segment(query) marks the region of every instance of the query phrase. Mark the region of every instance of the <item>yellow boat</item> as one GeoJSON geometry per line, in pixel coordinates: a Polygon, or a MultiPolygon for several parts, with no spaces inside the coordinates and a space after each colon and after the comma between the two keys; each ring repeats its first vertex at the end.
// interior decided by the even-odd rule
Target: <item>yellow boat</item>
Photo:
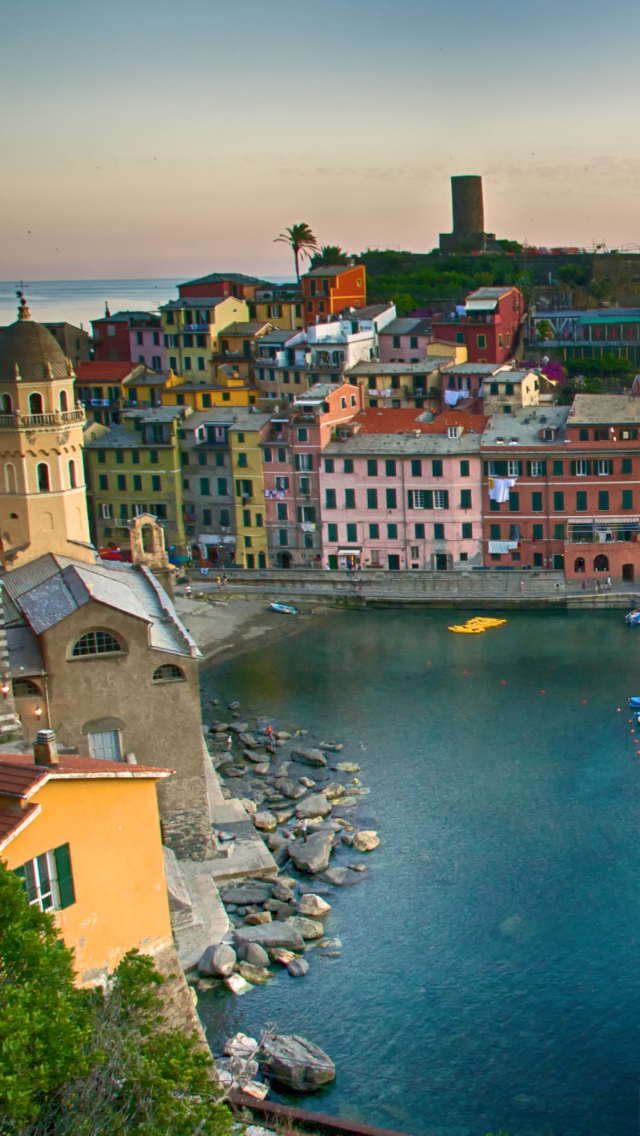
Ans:
{"type": "Polygon", "coordinates": [[[490,617],[472,617],[463,625],[455,625],[448,627],[448,630],[458,633],[469,634],[477,634],[484,633],[488,628],[500,626],[508,622],[504,619],[497,619],[490,617]]]}
{"type": "Polygon", "coordinates": [[[455,625],[448,627],[448,630],[458,633],[469,634],[479,634],[484,633],[485,628],[479,627],[459,626],[455,625]]]}

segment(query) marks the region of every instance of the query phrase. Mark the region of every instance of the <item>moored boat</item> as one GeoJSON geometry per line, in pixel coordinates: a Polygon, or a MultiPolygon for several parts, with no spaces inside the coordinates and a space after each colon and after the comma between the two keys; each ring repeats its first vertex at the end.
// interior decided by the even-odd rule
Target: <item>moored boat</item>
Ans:
{"type": "Polygon", "coordinates": [[[271,609],[282,614],[295,615],[300,614],[299,609],[292,605],[283,604],[273,601],[270,604],[271,609]]]}

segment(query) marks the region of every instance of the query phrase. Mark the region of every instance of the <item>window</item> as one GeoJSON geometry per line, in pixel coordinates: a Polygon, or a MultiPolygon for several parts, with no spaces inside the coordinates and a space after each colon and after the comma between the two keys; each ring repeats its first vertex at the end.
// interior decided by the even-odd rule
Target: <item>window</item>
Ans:
{"type": "Polygon", "coordinates": [[[496,501],[491,497],[489,500],[489,511],[500,511],[500,503],[496,501]]]}
{"type": "Polygon", "coordinates": [[[202,516],[202,522],[204,526],[212,526],[212,511],[209,509],[203,509],[202,516]]]}
{"type": "Polygon", "coordinates": [[[576,491],[576,511],[587,511],[587,491],[576,491]]]}
{"type": "Polygon", "coordinates": [[[491,383],[490,386],[490,394],[493,395],[497,395],[499,391],[499,387],[497,383],[491,383]]]}
{"type": "Polygon", "coordinates": [[[265,448],[263,451],[263,459],[265,463],[272,463],[272,452],[271,448],[265,448]]]}
{"type": "Polygon", "coordinates": [[[251,511],[248,509],[243,509],[243,527],[251,527],[251,511]]]}
{"type": "Polygon", "coordinates": [[[522,475],[522,462],[518,460],[509,460],[507,463],[507,474],[509,478],[518,477],[522,475]]]}
{"type": "Polygon", "coordinates": [[[445,540],[445,535],[444,524],[440,523],[436,523],[434,526],[434,540],[441,541],[445,540]]]}
{"type": "Polygon", "coordinates": [[[344,458],[344,467],[343,472],[346,474],[352,474],[354,471],[354,466],[353,459],[349,458],[344,458]]]}
{"type": "Polygon", "coordinates": [[[336,509],[336,489],[325,489],[325,507],[328,509],[336,509]]]}
{"type": "Polygon", "coordinates": [[[433,490],[433,503],[434,509],[448,509],[448,491],[444,490],[433,490]]]}
{"type": "Polygon", "coordinates": [[[510,489],[509,495],[509,499],[508,503],[509,511],[514,512],[519,512],[519,492],[510,489]]]}
{"type": "Polygon", "coordinates": [[[529,463],[528,475],[532,477],[540,477],[545,475],[546,471],[546,462],[539,460],[534,460],[529,463]]]}
{"type": "Polygon", "coordinates": [[[353,509],[356,507],[355,502],[355,490],[348,487],[345,491],[345,509],[353,509]]]}
{"type": "Polygon", "coordinates": [[[312,454],[303,453],[295,454],[295,469],[299,471],[310,471],[313,469],[312,458],[312,454]]]}
{"type": "Polygon", "coordinates": [[[534,567],[543,567],[543,557],[542,553],[534,552],[533,557],[533,563],[534,567]]]}
{"type": "Polygon", "coordinates": [[[76,902],[71,865],[69,843],[44,853],[29,861],[14,870],[14,874],[20,878],[27,895],[29,905],[37,906],[41,911],[51,911],[60,910],[70,906],[76,902]]]}
{"type": "Polygon", "coordinates": [[[465,489],[461,490],[460,497],[460,507],[464,509],[469,509],[472,507],[471,490],[465,489]]]}
{"type": "Polygon", "coordinates": [[[161,491],[161,477],[158,475],[152,475],[151,482],[152,480],[152,489],[155,493],[161,491]]]}
{"type": "Polygon", "coordinates": [[[591,462],[587,460],[578,460],[572,463],[572,473],[578,476],[589,476],[591,472],[591,462]]]}
{"type": "Polygon", "coordinates": [[[609,431],[606,427],[594,428],[594,440],[600,440],[604,441],[608,440],[609,435],[609,431]]]}
{"type": "Polygon", "coordinates": [[[245,536],[244,539],[244,547],[247,548],[251,548],[252,546],[252,540],[251,536],[245,536]]]}
{"type": "Polygon", "coordinates": [[[500,540],[501,535],[500,524],[490,524],[490,540],[495,541],[500,540]]]}
{"type": "Polygon", "coordinates": [[[609,491],[599,491],[598,496],[598,507],[600,511],[609,511],[609,491]]]}
{"type": "Polygon", "coordinates": [[[247,468],[248,466],[247,454],[241,451],[238,455],[237,466],[240,468],[247,468]]]}
{"type": "Polygon", "coordinates": [[[166,520],[167,516],[167,509],[165,504],[150,504],[149,511],[154,516],[158,519],[166,520]]]}
{"type": "Polygon", "coordinates": [[[560,511],[560,512],[564,511],[564,492],[560,491],[556,491],[553,495],[553,507],[556,512],[560,511]]]}
{"type": "Polygon", "coordinates": [[[387,525],[387,539],[391,539],[396,540],[398,537],[398,528],[397,524],[393,523],[387,525]]]}
{"type": "Polygon", "coordinates": [[[385,459],[385,476],[390,477],[396,477],[396,461],[393,459],[385,459]]]}
{"type": "Polygon", "coordinates": [[[554,539],[564,539],[564,523],[556,523],[554,526],[554,539]]]}
{"type": "Polygon", "coordinates": [[[629,429],[620,429],[620,439],[625,440],[637,439],[638,433],[637,428],[633,428],[629,429]]]}
{"type": "Polygon", "coordinates": [[[289,478],[285,476],[277,476],[275,479],[275,486],[276,490],[287,491],[289,487],[289,478]]]}
{"type": "Polygon", "coordinates": [[[31,415],[39,415],[43,414],[43,403],[42,396],[38,393],[32,393],[29,397],[29,409],[31,415]]]}
{"type": "Polygon", "coordinates": [[[470,477],[470,466],[468,460],[460,460],[460,477],[470,477]]]}
{"type": "Polygon", "coordinates": [[[632,474],[632,458],[622,458],[621,470],[622,474],[632,474]]]}
{"type": "Polygon", "coordinates": [[[334,459],[330,458],[325,458],[324,465],[326,473],[334,473],[335,470],[334,465],[335,467],[334,459]]]}
{"type": "Polygon", "coordinates": [[[622,489],[622,510],[631,510],[633,507],[633,489],[622,489]]]}
{"type": "Polygon", "coordinates": [[[92,655],[101,655],[118,653],[122,653],[122,648],[118,640],[111,633],[104,631],[91,631],[82,636],[74,645],[72,652],[72,657],[82,657],[92,655]]]}
{"type": "Polygon", "coordinates": [[[414,490],[408,490],[408,507],[417,509],[432,508],[432,491],[414,490]]]}
{"type": "Polygon", "coordinates": [[[120,473],[117,477],[117,487],[119,491],[126,491],[127,486],[126,481],[126,475],[120,473]]]}
{"type": "Polygon", "coordinates": [[[347,537],[347,543],[355,543],[357,540],[357,527],[355,523],[348,523],[346,527],[347,537]]]}
{"type": "Polygon", "coordinates": [[[278,503],[276,509],[277,507],[277,520],[282,521],[286,521],[288,518],[288,507],[286,503],[278,503]]]}
{"type": "Polygon", "coordinates": [[[377,489],[373,488],[368,488],[366,492],[367,492],[367,509],[378,509],[378,502],[377,489]]]}
{"type": "Polygon", "coordinates": [[[379,540],[379,524],[375,523],[371,523],[369,526],[369,538],[373,540],[379,540]]]}
{"type": "Polygon", "coordinates": [[[486,334],[477,334],[477,347],[480,349],[484,349],[486,346],[486,334]]]}
{"type": "Polygon", "coordinates": [[[397,508],[397,493],[395,488],[386,488],[386,505],[387,509],[391,510],[397,508]]]}
{"type": "Polygon", "coordinates": [[[553,460],[553,476],[563,476],[563,461],[553,460]]]}
{"type": "Polygon", "coordinates": [[[185,681],[185,677],[183,672],[179,667],[174,664],[164,664],[155,670],[152,677],[152,682],[166,682],[185,681]]]}
{"type": "Polygon", "coordinates": [[[438,459],[434,459],[432,462],[432,477],[442,477],[443,473],[443,467],[442,460],[438,459]]]}
{"type": "Polygon", "coordinates": [[[297,428],[297,441],[304,442],[308,441],[308,428],[297,428]]]}
{"type": "Polygon", "coordinates": [[[220,514],[220,524],[221,528],[230,528],[230,515],[228,509],[221,509],[220,514]]]}
{"type": "Polygon", "coordinates": [[[336,523],[331,523],[327,525],[327,538],[329,542],[333,543],[337,543],[338,539],[338,527],[336,523]]]}
{"type": "Polygon", "coordinates": [[[422,477],[422,463],[420,459],[412,459],[411,464],[411,477],[422,477]]]}
{"type": "Polygon", "coordinates": [[[149,456],[150,464],[159,464],[159,460],[158,451],[154,449],[149,451],[149,456]]]}
{"type": "Polygon", "coordinates": [[[377,464],[378,466],[377,460],[373,459],[367,459],[367,475],[371,477],[376,477],[378,472],[377,464]]]}
{"type": "Polygon", "coordinates": [[[423,523],[415,523],[414,529],[415,539],[425,539],[425,527],[423,523]]]}
{"type": "Polygon", "coordinates": [[[397,335],[392,336],[392,342],[393,348],[397,349],[401,347],[401,337],[397,335]]]}
{"type": "Polygon", "coordinates": [[[45,463],[39,463],[37,466],[37,470],[38,488],[39,492],[49,492],[50,490],[49,466],[45,463]]]}
{"type": "Polygon", "coordinates": [[[468,522],[464,522],[462,525],[462,539],[472,539],[472,523],[468,522]]]}
{"type": "Polygon", "coordinates": [[[589,441],[589,433],[588,429],[579,429],[579,441],[589,441]]]}
{"type": "Polygon", "coordinates": [[[41,691],[37,684],[28,679],[15,679],[12,684],[14,697],[41,696],[41,691]]]}
{"type": "Polygon", "coordinates": [[[613,470],[613,462],[609,459],[598,459],[595,464],[596,467],[595,472],[600,476],[607,476],[612,474],[613,470]]]}
{"type": "Polygon", "coordinates": [[[102,519],[111,519],[112,515],[111,510],[111,505],[107,503],[103,503],[101,506],[101,513],[102,519]]]}
{"type": "Polygon", "coordinates": [[[541,492],[532,492],[532,503],[531,507],[533,512],[541,512],[543,508],[543,496],[541,492]]]}
{"type": "Polygon", "coordinates": [[[540,524],[534,524],[532,527],[532,536],[534,540],[543,540],[543,526],[540,524]]]}

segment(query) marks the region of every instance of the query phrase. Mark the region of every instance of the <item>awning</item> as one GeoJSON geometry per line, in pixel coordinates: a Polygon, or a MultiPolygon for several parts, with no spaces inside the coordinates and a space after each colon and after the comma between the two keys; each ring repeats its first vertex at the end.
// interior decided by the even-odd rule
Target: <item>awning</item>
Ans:
{"type": "Polygon", "coordinates": [[[340,549],[336,550],[338,555],[361,555],[361,548],[352,548],[340,549]]]}

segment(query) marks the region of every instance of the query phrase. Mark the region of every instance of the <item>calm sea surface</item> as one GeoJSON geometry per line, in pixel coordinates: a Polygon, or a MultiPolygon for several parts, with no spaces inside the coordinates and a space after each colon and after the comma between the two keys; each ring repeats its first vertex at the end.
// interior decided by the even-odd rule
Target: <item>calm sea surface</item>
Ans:
{"type": "Polygon", "coordinates": [[[317,740],[336,738],[346,742],[342,758],[361,762],[363,783],[372,789],[362,808],[373,814],[383,843],[369,858],[369,878],[354,888],[335,891],[326,931],[344,940],[341,959],[314,957],[306,979],[283,976],[243,997],[200,995],[200,1008],[213,1046],[237,1030],[256,1034],[263,1022],[275,1022],[281,1032],[303,1033],[326,1049],[338,1065],[335,1085],[307,1099],[307,1107],[425,1136],[479,1136],[502,1129],[512,1136],[619,1136],[638,1131],[638,1075],[640,1068],[640,767],[625,701],[640,692],[639,637],[624,627],[622,615],[510,613],[507,625],[477,637],[450,634],[447,612],[378,611],[322,618],[298,635],[203,672],[204,695],[240,699],[246,713],[271,713],[286,725],[307,728],[317,740]]]}

